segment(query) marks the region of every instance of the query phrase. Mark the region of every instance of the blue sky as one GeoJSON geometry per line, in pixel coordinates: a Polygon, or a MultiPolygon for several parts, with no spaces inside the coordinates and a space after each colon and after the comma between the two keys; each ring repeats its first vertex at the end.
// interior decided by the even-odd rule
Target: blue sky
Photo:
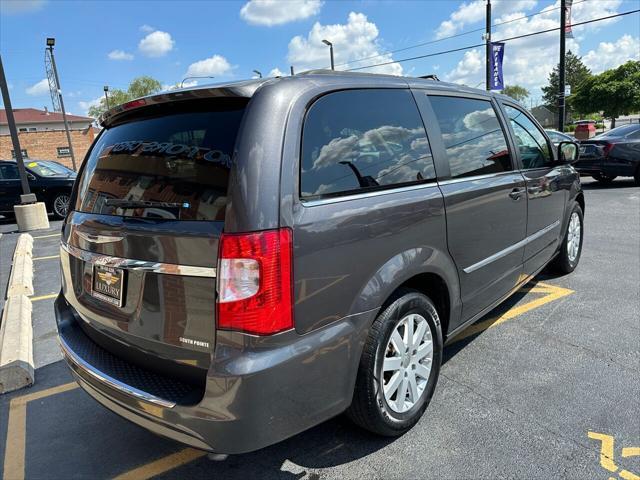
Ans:
{"type": "MultiPolygon", "coordinates": [[[[102,87],[126,88],[131,79],[140,75],[150,75],[169,87],[189,75],[212,75],[221,80],[249,78],[255,68],[266,75],[289,71],[290,64],[298,71],[329,66],[328,49],[320,40],[327,38],[334,42],[337,64],[377,55],[378,57],[337,67],[342,69],[463,47],[481,42],[481,31],[452,38],[443,38],[484,27],[484,0],[344,1],[317,0],[187,1],[128,1],[0,0],[0,47],[14,107],[52,107],[45,82],[44,57],[45,37],[56,37],[56,57],[67,108],[71,113],[84,114],[90,104],[103,94],[102,87]],[[435,40],[439,42],[395,53],[388,52],[435,40]]],[[[640,59],[640,15],[634,14],[614,20],[578,27],[567,47],[583,56],[585,62],[595,73],[632,59],[640,59]]],[[[504,69],[505,83],[525,85],[530,91],[535,104],[551,69],[558,61],[557,32],[507,43],[504,69]]],[[[476,86],[484,79],[484,49],[476,48],[439,56],[366,70],[403,75],[437,74],[440,78],[476,86]]],[[[559,0],[494,0],[494,22],[511,22],[495,28],[494,40],[557,26],[559,0]],[[538,12],[544,13],[520,20],[515,19],[538,12]]],[[[640,8],[640,0],[574,0],[573,17],[576,22],[640,8]]]]}

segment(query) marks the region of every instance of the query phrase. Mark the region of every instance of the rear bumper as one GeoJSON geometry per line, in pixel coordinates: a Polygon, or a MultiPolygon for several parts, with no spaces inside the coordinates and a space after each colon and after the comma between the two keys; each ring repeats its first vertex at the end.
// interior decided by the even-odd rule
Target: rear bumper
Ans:
{"type": "Polygon", "coordinates": [[[76,380],[82,388],[101,404],[125,418],[153,432],[196,448],[219,453],[238,454],[260,449],[303,431],[345,410],[350,404],[361,350],[369,323],[376,312],[372,311],[348,317],[311,334],[299,335],[293,331],[269,337],[254,337],[233,332],[219,332],[216,347],[203,389],[152,373],[118,359],[94,343],[79,327],[80,319],[61,294],[55,302],[56,317],[63,354],[76,380]]]}

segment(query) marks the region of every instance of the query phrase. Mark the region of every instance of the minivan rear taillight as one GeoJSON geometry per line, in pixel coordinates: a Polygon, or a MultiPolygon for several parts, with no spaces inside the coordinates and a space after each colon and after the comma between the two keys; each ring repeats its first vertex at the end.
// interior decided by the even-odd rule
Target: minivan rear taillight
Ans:
{"type": "Polygon", "coordinates": [[[259,335],[272,334],[293,328],[293,316],[292,293],[293,286],[292,263],[292,234],[289,228],[238,234],[222,234],[220,239],[218,276],[217,319],[218,328],[236,330],[259,335]]]}

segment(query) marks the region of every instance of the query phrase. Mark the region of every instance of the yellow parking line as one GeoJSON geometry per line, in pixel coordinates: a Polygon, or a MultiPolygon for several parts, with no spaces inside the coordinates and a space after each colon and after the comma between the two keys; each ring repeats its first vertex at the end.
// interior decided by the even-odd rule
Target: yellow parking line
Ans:
{"type": "Polygon", "coordinates": [[[114,480],[145,480],[161,474],[188,463],[194,460],[206,456],[205,452],[189,448],[187,448],[159,459],[137,468],[131,470],[115,477],[114,480]]]}
{"type": "Polygon", "coordinates": [[[453,343],[477,334],[483,331],[501,324],[522,314],[575,292],[569,289],[540,282],[530,289],[530,292],[541,293],[546,293],[546,295],[516,307],[512,308],[500,316],[489,319],[473,325],[469,327],[462,333],[456,337],[453,343]]]}
{"type": "Polygon", "coordinates": [[[58,258],[61,256],[57,255],[52,255],[50,256],[36,257],[32,258],[33,261],[40,260],[45,260],[58,258]]]}
{"type": "Polygon", "coordinates": [[[41,296],[31,297],[31,300],[32,302],[37,301],[49,299],[54,298],[58,296],[58,293],[52,293],[50,294],[43,295],[41,296]]]}
{"type": "Polygon", "coordinates": [[[39,236],[34,236],[33,239],[38,239],[47,238],[56,237],[60,236],[60,233],[56,233],[56,234],[45,235],[39,236]]]}
{"type": "Polygon", "coordinates": [[[13,398],[10,403],[6,442],[3,474],[3,478],[9,480],[24,480],[25,472],[26,419],[26,406],[29,401],[40,399],[48,396],[61,393],[72,390],[79,387],[75,382],[65,384],[40,391],[13,398]]]}

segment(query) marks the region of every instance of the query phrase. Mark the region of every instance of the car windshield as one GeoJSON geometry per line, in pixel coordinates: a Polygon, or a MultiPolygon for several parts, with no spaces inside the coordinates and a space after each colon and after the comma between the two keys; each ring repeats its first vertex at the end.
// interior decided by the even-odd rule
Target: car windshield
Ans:
{"type": "Polygon", "coordinates": [[[631,124],[622,126],[613,129],[598,136],[599,137],[620,137],[635,133],[636,131],[640,130],[640,124],[631,124]]]}
{"type": "Polygon", "coordinates": [[[44,161],[31,161],[26,164],[26,167],[30,169],[34,173],[40,176],[45,177],[52,177],[69,176],[75,172],[61,165],[54,162],[44,161]]]}

